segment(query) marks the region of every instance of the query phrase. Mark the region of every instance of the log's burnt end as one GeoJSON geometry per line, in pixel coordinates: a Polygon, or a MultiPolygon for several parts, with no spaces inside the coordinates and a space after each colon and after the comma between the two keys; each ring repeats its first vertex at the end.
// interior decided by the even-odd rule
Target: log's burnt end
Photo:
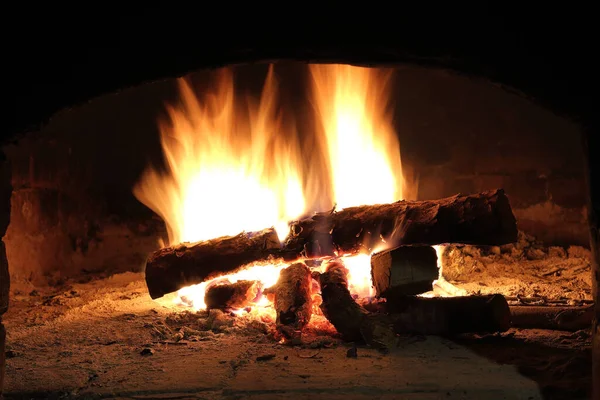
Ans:
{"type": "MultiPolygon", "coordinates": [[[[342,253],[369,252],[381,244],[388,248],[403,245],[434,245],[450,243],[482,245],[500,245],[515,242],[517,238],[516,220],[503,189],[498,189],[473,195],[463,196],[458,195],[440,200],[414,201],[399,201],[395,203],[369,206],[350,207],[337,212],[323,213],[292,223],[289,237],[285,246],[289,251],[294,250],[301,253],[306,243],[312,243],[322,241],[323,232],[329,232],[333,245],[342,253]]],[[[323,247],[329,247],[326,242],[323,247]]]]}
{"type": "Polygon", "coordinates": [[[361,328],[368,313],[365,309],[355,302],[348,289],[347,270],[343,264],[338,262],[333,262],[328,265],[326,272],[319,275],[319,282],[321,289],[321,294],[323,301],[320,307],[324,315],[334,326],[343,339],[347,341],[359,341],[363,339],[361,332],[361,328]]]}
{"type": "Polygon", "coordinates": [[[242,233],[236,236],[224,237],[192,244],[184,243],[179,245],[161,249],[152,254],[147,261],[145,275],[147,286],[151,297],[155,299],[189,285],[198,284],[210,278],[231,273],[246,265],[256,261],[269,259],[274,252],[280,249],[280,243],[276,232],[272,227],[256,233],[242,233]]]}
{"type": "Polygon", "coordinates": [[[371,267],[371,276],[374,288],[378,297],[385,297],[396,294],[411,295],[416,295],[431,290],[433,282],[439,278],[439,270],[437,264],[437,255],[435,249],[429,246],[401,246],[395,249],[372,254],[370,263],[371,267]]]}
{"type": "Polygon", "coordinates": [[[320,307],[326,318],[333,324],[337,331],[345,341],[364,342],[372,347],[383,351],[387,351],[396,346],[397,338],[393,330],[393,321],[385,314],[372,314],[355,301],[348,289],[348,271],[341,261],[332,261],[326,266],[326,271],[318,276],[319,283],[321,288],[322,303],[320,307]]]}
{"type": "Polygon", "coordinates": [[[225,310],[230,309],[239,309],[248,306],[256,297],[259,291],[259,281],[254,281],[243,280],[233,283],[218,284],[207,288],[204,299],[207,309],[221,309],[225,310]]]}
{"type": "Polygon", "coordinates": [[[276,319],[277,328],[285,337],[292,338],[302,330],[308,323],[312,315],[312,299],[311,295],[312,279],[310,270],[304,263],[295,263],[282,270],[278,280],[273,291],[274,295],[274,306],[277,314],[276,319]]]}

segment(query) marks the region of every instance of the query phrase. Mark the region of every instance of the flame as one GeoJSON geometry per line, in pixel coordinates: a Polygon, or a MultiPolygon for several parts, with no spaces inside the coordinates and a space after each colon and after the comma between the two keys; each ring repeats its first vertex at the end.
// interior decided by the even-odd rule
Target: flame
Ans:
{"type": "MultiPolygon", "coordinates": [[[[316,114],[321,123],[322,133],[318,136],[322,147],[326,148],[330,167],[334,198],[337,208],[341,209],[353,206],[390,203],[403,198],[403,178],[398,137],[392,125],[392,117],[389,111],[390,96],[388,86],[392,72],[338,64],[336,65],[310,65],[313,93],[316,109],[316,114]]],[[[360,254],[355,256],[342,258],[349,271],[348,279],[351,293],[363,297],[374,297],[371,273],[370,254],[360,254]]]]}
{"type": "Polygon", "coordinates": [[[352,206],[388,203],[402,199],[402,171],[398,138],[392,126],[392,117],[389,111],[389,97],[388,84],[392,72],[346,65],[311,65],[310,70],[313,82],[313,92],[318,115],[322,124],[323,134],[319,136],[325,143],[330,164],[335,202],[340,209],[352,206]]]}
{"type": "MultiPolygon", "coordinates": [[[[335,203],[338,209],[354,206],[393,202],[402,198],[403,182],[399,143],[389,110],[389,71],[343,65],[310,65],[310,69],[316,128],[314,135],[305,138],[305,146],[300,146],[294,129],[285,129],[276,107],[277,95],[272,66],[267,76],[260,101],[256,104],[250,100],[240,101],[235,95],[231,69],[222,71],[215,91],[200,102],[186,80],[180,80],[181,106],[168,106],[169,124],[161,123],[161,142],[167,164],[166,172],[149,169],[134,190],[136,197],[162,217],[167,225],[170,244],[197,241],[275,226],[281,240],[287,231],[287,223],[307,212],[321,211],[335,203]],[[305,167],[300,160],[312,160],[305,167]],[[307,149],[309,154],[302,154],[302,149],[307,149]]],[[[181,289],[176,302],[198,309],[205,309],[204,296],[207,287],[218,280],[227,280],[233,283],[240,279],[259,280],[265,289],[275,284],[284,265],[250,266],[237,273],[181,289]]],[[[373,297],[369,253],[342,259],[348,268],[351,293],[362,297],[373,297]]],[[[256,305],[269,307],[270,302],[262,296],[256,305]]]]}
{"type": "Polygon", "coordinates": [[[170,123],[161,123],[161,142],[168,169],[165,174],[152,168],[148,170],[134,189],[135,196],[164,219],[167,226],[170,244],[201,241],[217,237],[237,234],[242,231],[257,231],[270,226],[276,227],[279,235],[285,236],[288,221],[301,215],[305,208],[301,181],[295,132],[285,132],[277,115],[276,103],[277,93],[271,67],[264,85],[261,101],[257,104],[248,99],[239,100],[235,94],[231,69],[221,70],[216,91],[207,95],[204,104],[198,100],[188,82],[180,79],[181,107],[167,107],[170,123]]]}

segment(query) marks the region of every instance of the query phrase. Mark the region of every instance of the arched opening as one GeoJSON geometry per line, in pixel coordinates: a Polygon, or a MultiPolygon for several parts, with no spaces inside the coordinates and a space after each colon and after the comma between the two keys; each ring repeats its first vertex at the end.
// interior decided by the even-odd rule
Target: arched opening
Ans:
{"type": "MultiPolygon", "coordinates": [[[[587,52],[579,34],[581,29],[561,31],[552,26],[553,35],[541,30],[522,38],[523,25],[499,26],[498,20],[482,19],[477,29],[468,32],[469,37],[457,32],[458,20],[452,19],[450,26],[429,20],[413,31],[402,34],[397,26],[415,25],[398,23],[396,12],[374,18],[363,9],[359,18],[352,21],[329,18],[325,9],[309,21],[319,21],[313,26],[304,19],[299,23],[285,19],[274,24],[267,12],[262,18],[242,17],[247,21],[239,25],[241,33],[234,40],[223,39],[227,44],[204,49],[200,52],[182,52],[174,59],[158,61],[156,49],[159,44],[181,42],[181,36],[192,38],[187,45],[192,49],[197,47],[198,38],[213,37],[213,28],[196,22],[197,15],[193,15],[194,23],[185,24],[179,11],[172,30],[167,29],[165,9],[161,7],[159,19],[145,13],[139,18],[126,21],[127,28],[105,30],[95,26],[88,31],[98,30],[86,48],[77,50],[71,46],[62,54],[52,40],[70,38],[73,32],[63,36],[52,34],[52,28],[35,38],[45,43],[50,51],[36,52],[36,46],[18,45],[21,49],[11,74],[21,86],[13,96],[16,109],[4,126],[10,133],[19,132],[30,123],[37,124],[61,109],[125,87],[135,86],[146,81],[180,75],[200,67],[212,67],[243,62],[280,59],[310,60],[378,64],[394,64],[406,61],[445,67],[475,76],[482,76],[520,90],[540,101],[551,109],[578,121],[592,143],[595,117],[589,100],[582,89],[594,75],[592,64],[574,61],[587,52]],[[109,41],[119,36],[120,46],[92,49],[99,34],[109,41]],[[265,45],[272,42],[273,32],[281,33],[287,45],[265,45]],[[364,46],[340,46],[341,37],[348,42],[370,43],[364,46]],[[472,36],[487,38],[485,47],[470,40],[472,36]],[[54,61],[45,64],[45,68],[38,68],[40,59],[54,61]],[[300,33],[304,46],[293,45],[300,33]],[[185,26],[194,27],[188,35],[183,34],[185,26]],[[32,78],[25,85],[18,77],[32,78]],[[40,70],[30,77],[26,71],[40,70]],[[335,42],[333,46],[315,44],[335,42]],[[261,26],[269,33],[263,37],[261,26]],[[576,40],[567,40],[566,35],[573,36],[576,40]],[[144,49],[144,41],[151,45],[144,49]],[[580,88],[576,94],[572,88],[580,88]]],[[[4,262],[0,271],[0,314],[5,313],[8,303],[8,267],[4,262]]],[[[89,385],[103,385],[102,373],[82,368],[78,383],[89,377],[89,385]]],[[[592,252],[597,248],[597,221],[591,208],[592,252]]],[[[44,19],[64,33],[57,19],[44,15],[40,21],[32,19],[30,25],[43,24],[44,19]]],[[[0,226],[8,227],[8,188],[4,185],[4,221],[0,226]]],[[[59,204],[51,190],[43,204],[59,204]]],[[[597,210],[597,189],[591,191],[591,205],[597,210]]],[[[244,395],[239,386],[222,395],[244,395]]],[[[219,383],[209,383],[201,388],[223,390],[219,383]]],[[[230,363],[234,375],[245,362],[230,363]]],[[[101,27],[109,26],[116,18],[102,18],[101,27]]],[[[206,368],[192,370],[205,377],[206,368]]],[[[431,385],[419,386],[421,392],[431,390],[431,385]]],[[[590,187],[598,171],[591,170],[590,187]]],[[[561,8],[561,20],[568,20],[565,10],[561,8]]],[[[77,34],[85,37],[83,26],[79,26],[77,34]]],[[[82,248],[83,242],[75,240],[76,247],[82,248]]],[[[207,364],[212,372],[220,367],[207,364]]],[[[33,10],[27,10],[28,18],[33,18],[33,10]]],[[[307,380],[306,370],[298,375],[307,380]]],[[[532,188],[540,182],[528,181],[532,188]]],[[[597,272],[592,278],[597,283],[599,277],[597,272]]],[[[590,143],[587,150],[591,155],[593,147],[590,143]]],[[[93,21],[82,19],[84,26],[93,21]]],[[[331,386],[329,380],[320,386],[331,386]]],[[[81,229],[86,235],[91,230],[81,229]]],[[[136,319],[129,314],[125,319],[136,319]]],[[[536,16],[535,20],[547,20],[536,16]]],[[[324,361],[316,356],[317,362],[324,361]]],[[[88,387],[79,383],[78,387],[88,387]]]]}
{"type": "MultiPolygon", "coordinates": [[[[219,377],[229,365],[235,371],[247,363],[276,358],[280,355],[248,353],[237,366],[237,354],[216,355],[226,348],[249,351],[250,338],[264,337],[271,347],[272,322],[220,312],[190,314],[194,309],[151,301],[142,277],[146,258],[167,240],[164,222],[133,196],[132,191],[147,165],[164,163],[156,118],[164,113],[164,102],[175,104],[180,100],[175,80],[165,80],[97,98],[88,104],[56,114],[44,128],[4,147],[12,168],[12,206],[10,224],[4,238],[11,275],[11,308],[3,319],[9,328],[8,392],[54,393],[74,389],[96,393],[107,388],[125,393],[189,391],[200,390],[189,371],[213,370],[219,377]],[[167,378],[142,391],[139,380],[127,382],[123,377],[134,371],[143,381],[148,359],[139,354],[159,355],[158,367],[167,378]],[[40,347],[49,353],[48,360],[60,359],[64,369],[48,361],[28,370],[28,379],[35,375],[38,387],[24,386],[18,371],[36,360],[34,350],[40,347]],[[206,359],[190,364],[184,354],[188,350],[210,352],[206,359]],[[88,362],[94,367],[73,370],[70,366],[88,362]]],[[[444,278],[453,285],[437,287],[437,291],[457,290],[444,295],[502,293],[513,305],[549,303],[564,308],[586,306],[593,301],[585,203],[584,167],[577,125],[486,81],[464,77],[446,70],[404,65],[393,68],[391,121],[399,142],[406,188],[404,200],[435,200],[459,193],[470,194],[505,188],[520,232],[514,243],[501,246],[447,246],[444,255],[444,278]]],[[[539,391],[565,393],[576,385],[585,394],[591,376],[582,373],[588,363],[589,335],[551,331],[542,336],[517,327],[490,346],[481,336],[463,335],[457,340],[480,355],[465,350],[466,364],[495,365],[482,387],[471,388],[476,397],[499,390],[523,394],[539,391]],[[535,365],[544,357],[556,357],[555,369],[570,362],[569,379],[557,382],[535,365]],[[496,362],[516,364],[526,377],[520,384],[506,383],[516,377],[496,366],[496,362]],[[560,339],[561,345],[549,346],[560,339]]],[[[309,91],[310,77],[305,63],[277,63],[274,68],[280,88],[280,112],[292,114],[299,146],[310,155],[310,138],[316,131],[309,91]]],[[[259,97],[268,68],[266,64],[236,66],[234,76],[238,91],[259,97]]],[[[308,350],[336,346],[335,331],[313,327],[311,339],[300,343],[299,357],[318,357],[308,350]]],[[[456,362],[438,355],[432,378],[436,381],[436,390],[449,390],[450,381],[469,379],[469,368],[446,381],[436,376],[456,362]]],[[[416,346],[407,354],[394,348],[390,359],[399,362],[412,351],[432,355],[449,345],[443,340],[428,337],[425,347],[416,346]]],[[[233,390],[250,396],[257,389],[249,382],[233,380],[224,386],[214,381],[201,390],[233,390]]],[[[200,94],[212,86],[215,71],[198,71],[191,76],[192,87],[200,94]]],[[[398,390],[390,377],[373,390],[398,390]]],[[[281,346],[283,360],[292,348],[281,346]]],[[[348,358],[342,356],[334,367],[340,368],[348,358]]],[[[367,347],[357,350],[373,356],[367,347]]],[[[355,382],[343,390],[356,390],[355,382]]],[[[323,390],[320,380],[314,390],[323,390]]]]}

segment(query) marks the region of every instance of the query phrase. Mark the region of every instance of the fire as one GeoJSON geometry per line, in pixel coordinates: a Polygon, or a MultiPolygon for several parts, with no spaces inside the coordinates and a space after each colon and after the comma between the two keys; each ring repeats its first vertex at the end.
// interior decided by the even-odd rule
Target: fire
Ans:
{"type": "MultiPolygon", "coordinates": [[[[217,89],[201,102],[186,81],[180,80],[181,106],[168,106],[169,123],[161,123],[161,141],[167,165],[166,172],[149,169],[134,190],[136,197],[162,217],[167,225],[170,244],[199,241],[246,231],[257,231],[274,225],[282,241],[287,233],[288,222],[308,212],[321,211],[333,201],[338,209],[354,206],[393,202],[402,198],[403,183],[399,145],[390,114],[388,84],[391,75],[374,69],[342,65],[310,65],[312,99],[315,106],[316,130],[313,137],[304,138],[316,146],[300,146],[294,129],[287,128],[277,110],[277,93],[272,66],[268,73],[260,100],[256,102],[236,97],[231,69],[221,71],[217,89]],[[304,162],[322,157],[327,163],[304,162]],[[311,154],[302,154],[302,148],[307,149],[311,154]]],[[[208,286],[219,280],[260,280],[263,289],[275,284],[284,265],[262,265],[179,290],[177,301],[199,310],[205,308],[204,294],[208,286]]],[[[349,274],[351,292],[362,297],[373,296],[370,272],[370,253],[344,258],[349,274]]],[[[263,305],[268,303],[264,297],[258,300],[263,305]]]]}
{"type": "Polygon", "coordinates": [[[402,198],[402,171],[398,138],[392,126],[392,117],[389,112],[389,100],[388,83],[391,77],[390,72],[384,73],[377,69],[363,68],[346,65],[311,65],[310,70],[313,81],[313,90],[317,114],[321,121],[323,132],[318,137],[325,145],[331,169],[334,198],[338,208],[394,202],[402,198]]]}
{"type": "Polygon", "coordinates": [[[285,237],[288,221],[299,216],[305,209],[302,186],[300,178],[298,146],[293,131],[284,131],[276,109],[277,92],[272,69],[270,69],[258,105],[245,98],[241,101],[235,96],[232,71],[221,70],[216,90],[201,103],[186,80],[180,80],[181,107],[167,107],[170,123],[161,123],[161,142],[167,165],[167,172],[161,172],[152,168],[148,169],[133,192],[139,200],[161,216],[166,223],[170,244],[199,241],[227,235],[235,235],[242,231],[257,231],[273,225],[285,237]]]}

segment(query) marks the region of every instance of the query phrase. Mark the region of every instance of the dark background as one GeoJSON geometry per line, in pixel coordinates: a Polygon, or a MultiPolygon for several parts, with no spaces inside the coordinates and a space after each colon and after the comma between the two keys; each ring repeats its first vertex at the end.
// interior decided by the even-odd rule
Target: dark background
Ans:
{"type": "Polygon", "coordinates": [[[591,6],[563,5],[559,8],[504,4],[489,8],[428,6],[421,9],[379,2],[363,4],[301,2],[281,4],[247,4],[211,3],[191,7],[178,4],[157,7],[44,6],[21,3],[6,10],[3,23],[4,97],[9,105],[2,126],[4,138],[36,125],[63,107],[85,101],[97,95],[151,80],[183,74],[199,67],[256,59],[333,59],[376,63],[406,61],[441,65],[477,75],[483,75],[526,92],[540,101],[575,118],[584,118],[593,113],[592,98],[597,83],[596,26],[591,6]]]}

